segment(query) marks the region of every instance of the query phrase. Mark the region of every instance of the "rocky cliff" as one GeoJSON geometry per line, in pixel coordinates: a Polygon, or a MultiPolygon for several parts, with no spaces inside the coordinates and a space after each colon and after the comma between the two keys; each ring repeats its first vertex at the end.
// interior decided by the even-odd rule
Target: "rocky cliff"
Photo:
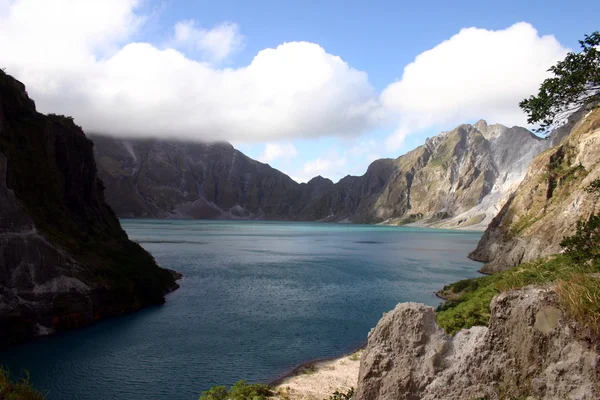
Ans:
{"type": "Polygon", "coordinates": [[[517,127],[509,128],[498,124],[489,126],[484,120],[472,125],[463,125],[426,141],[425,145],[418,148],[396,160],[397,167],[376,204],[375,214],[393,223],[402,223],[418,221],[423,225],[455,228],[483,229],[506,200],[508,195],[522,179],[530,161],[548,146],[548,142],[537,137],[525,129],[517,127]]]}
{"type": "Polygon", "coordinates": [[[151,256],[138,245],[130,241],[104,199],[102,182],[97,177],[91,142],[70,118],[52,115],[46,116],[38,113],[23,84],[0,71],[0,344],[11,343],[60,330],[83,326],[99,319],[129,312],[144,306],[164,302],[164,294],[176,287],[173,276],[169,271],[159,268],[151,256]]]}
{"type": "Polygon", "coordinates": [[[525,178],[514,195],[508,201],[491,223],[485,232],[475,251],[470,254],[471,258],[488,263],[481,270],[487,273],[496,272],[539,257],[561,252],[560,243],[564,237],[573,234],[577,221],[588,218],[594,213],[598,212],[598,197],[585,191],[591,182],[600,177],[600,108],[583,114],[578,122],[574,124],[569,136],[560,144],[540,154],[531,164],[525,178]]]}
{"type": "Polygon", "coordinates": [[[134,217],[220,219],[252,218],[294,220],[317,220],[330,219],[334,214],[337,220],[356,216],[373,205],[376,196],[382,189],[393,169],[392,160],[379,160],[373,163],[362,177],[347,176],[335,185],[328,179],[316,177],[306,183],[298,184],[286,175],[266,164],[253,160],[226,143],[211,144],[161,141],[152,139],[140,140],[122,140],[94,135],[95,151],[100,176],[107,186],[107,200],[120,217],[134,217]]]}
{"type": "Polygon", "coordinates": [[[437,325],[434,309],[417,303],[401,303],[392,311],[383,317],[369,336],[366,348],[362,356],[356,400],[477,399],[579,399],[600,399],[599,372],[600,355],[592,340],[561,312],[557,303],[557,297],[552,287],[529,287],[524,289],[502,293],[492,301],[489,327],[475,327],[463,330],[451,338],[437,325]]]}
{"type": "Polygon", "coordinates": [[[453,228],[484,229],[522,179],[530,161],[550,144],[522,128],[490,125],[481,120],[476,125],[462,125],[451,131],[430,139],[422,146],[396,159],[380,159],[371,164],[363,177],[347,176],[337,183],[318,177],[305,184],[298,184],[279,171],[249,158],[226,143],[212,144],[173,142],[154,140],[126,140],[94,136],[95,150],[100,176],[107,186],[107,199],[120,217],[194,218],[252,218],[398,224],[415,223],[453,228]]]}
{"type": "MultiPolygon", "coordinates": [[[[299,185],[286,175],[266,165],[249,158],[226,143],[209,144],[161,141],[152,139],[142,140],[118,140],[94,135],[95,153],[100,175],[107,188],[107,200],[120,217],[191,218],[205,219],[214,218],[258,218],[266,216],[277,218],[291,214],[293,206],[304,194],[299,185]]],[[[318,180],[305,187],[312,189],[317,196],[321,188],[332,182],[318,180]]]]}

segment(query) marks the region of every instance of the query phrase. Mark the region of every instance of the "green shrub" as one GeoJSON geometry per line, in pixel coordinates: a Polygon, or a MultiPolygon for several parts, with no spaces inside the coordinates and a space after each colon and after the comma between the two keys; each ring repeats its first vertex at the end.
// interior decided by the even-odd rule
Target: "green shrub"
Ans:
{"type": "Polygon", "coordinates": [[[227,400],[228,398],[228,391],[226,387],[224,386],[215,386],[202,393],[201,397],[200,395],[200,400],[227,400]]]}
{"type": "MultiPolygon", "coordinates": [[[[565,248],[565,253],[577,263],[581,264],[590,262],[596,264],[600,264],[600,214],[593,215],[586,221],[578,221],[575,234],[569,237],[564,238],[560,245],[565,248]]],[[[600,193],[600,179],[597,179],[586,188],[586,191],[590,193],[600,193]]]]}
{"type": "Polygon", "coordinates": [[[349,356],[349,359],[352,361],[359,361],[361,357],[362,353],[362,350],[360,350],[356,352],[349,356]]]}
{"type": "Polygon", "coordinates": [[[229,390],[229,392],[225,386],[215,386],[201,394],[199,400],[265,400],[270,396],[274,394],[267,385],[255,383],[250,385],[243,380],[234,384],[229,390]]]}
{"type": "Polygon", "coordinates": [[[252,384],[248,384],[244,381],[238,381],[230,390],[229,395],[231,400],[263,400],[273,394],[267,385],[256,383],[252,384]]]}
{"type": "Polygon", "coordinates": [[[342,393],[338,391],[334,392],[329,398],[324,400],[348,400],[352,399],[355,393],[355,390],[352,386],[346,393],[342,393]]]}
{"type": "Polygon", "coordinates": [[[314,364],[306,364],[301,370],[302,373],[304,374],[311,375],[317,372],[318,369],[317,368],[314,364]]]}
{"type": "Polygon", "coordinates": [[[565,249],[565,253],[574,261],[578,263],[584,263],[589,262],[598,263],[600,260],[600,214],[591,216],[589,220],[585,222],[578,221],[576,232],[573,236],[567,237],[560,243],[565,249]]]}

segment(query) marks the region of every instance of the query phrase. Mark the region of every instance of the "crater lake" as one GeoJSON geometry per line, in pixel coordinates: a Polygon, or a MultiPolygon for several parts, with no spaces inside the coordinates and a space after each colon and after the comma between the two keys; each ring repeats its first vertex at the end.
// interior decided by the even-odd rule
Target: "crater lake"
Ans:
{"type": "Polygon", "coordinates": [[[242,379],[267,383],[285,374],[301,363],[351,352],[365,343],[369,330],[375,326],[383,313],[393,309],[398,302],[415,301],[435,306],[441,302],[433,293],[448,283],[476,276],[481,264],[468,259],[467,254],[476,247],[482,232],[475,232],[365,225],[242,221],[123,220],[122,225],[132,239],[148,250],[162,267],[173,269],[184,274],[178,290],[168,295],[165,304],[122,317],[96,323],[89,327],[39,339],[33,342],[0,350],[0,362],[18,377],[25,368],[31,375],[31,382],[51,400],[74,399],[197,399],[201,392],[215,385],[229,385],[242,379]]]}

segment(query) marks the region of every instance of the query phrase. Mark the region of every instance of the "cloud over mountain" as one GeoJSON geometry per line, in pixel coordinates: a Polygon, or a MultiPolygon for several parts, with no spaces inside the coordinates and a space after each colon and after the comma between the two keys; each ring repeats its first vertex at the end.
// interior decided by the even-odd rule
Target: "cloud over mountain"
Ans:
{"type": "Polygon", "coordinates": [[[236,26],[226,24],[208,31],[189,21],[181,21],[174,27],[175,37],[171,47],[161,48],[149,43],[133,41],[133,37],[148,16],[141,14],[137,0],[84,0],[75,2],[63,0],[9,0],[0,7],[0,65],[27,84],[41,111],[70,114],[88,131],[133,136],[160,136],[214,140],[259,141],[286,138],[360,134],[376,124],[379,113],[377,95],[369,83],[366,73],[353,69],[339,57],[330,54],[317,44],[304,42],[291,42],[260,51],[249,65],[237,68],[217,68],[211,63],[226,58],[241,44],[236,26]],[[206,57],[198,61],[173,48],[191,46],[206,57]]]}
{"type": "MultiPolygon", "coordinates": [[[[139,41],[140,33],[152,18],[151,13],[145,13],[140,0],[2,0],[0,4],[0,66],[26,83],[40,111],[72,115],[86,131],[125,136],[156,136],[211,141],[272,142],[328,136],[355,137],[379,126],[397,127],[396,132],[387,139],[387,151],[395,151],[401,146],[406,135],[428,128],[448,129],[459,123],[481,118],[506,124],[525,124],[525,118],[518,107],[518,102],[536,90],[550,66],[563,57],[567,50],[552,36],[542,36],[528,23],[519,23],[501,31],[467,28],[431,49],[420,54],[405,68],[401,79],[378,94],[370,84],[367,73],[356,69],[315,43],[291,42],[259,51],[247,66],[227,67],[220,66],[243,48],[245,41],[237,24],[228,21],[209,29],[190,19],[178,21],[165,32],[161,44],[139,41]]],[[[274,146],[264,160],[278,158],[274,146]]]]}
{"type": "Polygon", "coordinates": [[[467,28],[431,49],[419,54],[414,61],[405,67],[402,78],[385,89],[381,96],[382,102],[399,123],[398,131],[388,139],[388,146],[398,148],[402,143],[406,134],[426,128],[437,127],[444,129],[474,119],[484,119],[509,125],[526,125],[526,118],[518,106],[519,101],[536,92],[539,85],[548,75],[548,68],[564,57],[567,51],[553,36],[540,36],[534,27],[527,23],[518,23],[508,28],[496,31],[474,28],[467,28]]]}

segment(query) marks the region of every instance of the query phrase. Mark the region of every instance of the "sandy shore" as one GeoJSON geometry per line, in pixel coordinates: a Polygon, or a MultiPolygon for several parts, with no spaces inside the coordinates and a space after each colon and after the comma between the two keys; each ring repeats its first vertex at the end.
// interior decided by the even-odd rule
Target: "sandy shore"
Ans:
{"type": "Polygon", "coordinates": [[[352,387],[356,388],[358,380],[360,359],[363,350],[359,350],[349,355],[339,358],[309,363],[296,368],[291,374],[271,384],[278,395],[272,399],[289,400],[321,400],[328,399],[336,390],[345,393],[352,387]]]}

